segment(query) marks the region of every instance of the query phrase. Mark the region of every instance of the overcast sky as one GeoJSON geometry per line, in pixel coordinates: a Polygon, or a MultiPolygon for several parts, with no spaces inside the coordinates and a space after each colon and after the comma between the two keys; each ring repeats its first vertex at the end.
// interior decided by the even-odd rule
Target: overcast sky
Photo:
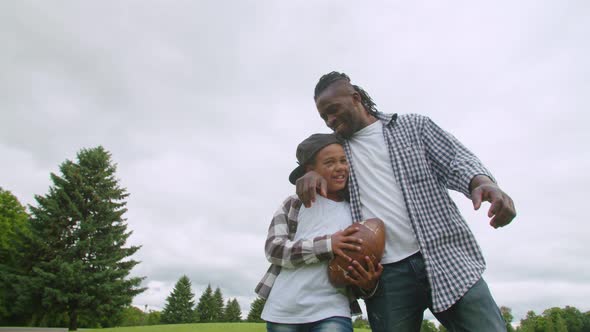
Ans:
{"type": "Polygon", "coordinates": [[[23,204],[35,204],[33,195],[48,193],[49,177],[65,159],[74,159],[78,150],[103,144],[118,165],[118,177],[128,192],[128,228],[133,231],[129,243],[143,246],[134,258],[141,261],[132,274],[145,277],[146,292],[134,298],[134,305],[160,310],[176,281],[185,273],[191,280],[197,300],[207,285],[221,288],[225,299],[236,297],[245,313],[255,297],[253,289],[268,267],[263,248],[268,224],[279,203],[295,189],[286,179],[295,164],[295,145],[313,132],[329,132],[318,115],[311,95],[319,76],[333,70],[343,71],[370,93],[381,111],[388,113],[419,113],[430,117],[476,153],[496,177],[501,187],[514,198],[518,216],[510,226],[495,231],[488,225],[485,210],[475,212],[466,197],[453,193],[482,248],[489,267],[484,275],[498,304],[511,307],[517,320],[531,309],[538,313],[549,307],[571,305],[590,311],[590,275],[588,201],[590,158],[590,112],[590,3],[586,1],[495,1],[491,2],[375,1],[16,1],[0,1],[0,186],[13,192],[23,204]]]}

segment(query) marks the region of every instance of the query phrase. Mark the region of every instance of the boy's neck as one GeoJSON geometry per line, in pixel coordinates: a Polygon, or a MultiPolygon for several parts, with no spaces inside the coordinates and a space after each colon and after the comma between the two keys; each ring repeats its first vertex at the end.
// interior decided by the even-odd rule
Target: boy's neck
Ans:
{"type": "Polygon", "coordinates": [[[340,202],[344,200],[340,192],[328,192],[326,198],[336,202],[340,202]]]}

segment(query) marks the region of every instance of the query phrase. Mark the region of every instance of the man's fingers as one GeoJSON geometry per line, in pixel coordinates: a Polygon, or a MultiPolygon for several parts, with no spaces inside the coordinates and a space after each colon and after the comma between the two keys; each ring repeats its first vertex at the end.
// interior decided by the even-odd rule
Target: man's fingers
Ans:
{"type": "Polygon", "coordinates": [[[314,186],[309,186],[307,189],[308,197],[309,195],[310,207],[312,202],[313,204],[316,200],[316,190],[314,186]]]}
{"type": "Polygon", "coordinates": [[[496,228],[498,227],[502,227],[507,225],[513,220],[515,216],[515,212],[511,206],[504,206],[504,208],[498,212],[490,222],[490,226],[491,225],[496,228]]]}
{"type": "Polygon", "coordinates": [[[482,201],[482,190],[479,188],[477,188],[473,190],[471,194],[471,198],[473,203],[474,209],[477,210],[480,208],[482,201]]]}
{"type": "Polygon", "coordinates": [[[488,212],[488,217],[492,218],[490,217],[497,215],[499,211],[503,208],[504,204],[504,203],[501,197],[497,197],[499,198],[494,198],[491,200],[491,204],[489,209],[488,212]]]}
{"type": "Polygon", "coordinates": [[[321,178],[319,182],[319,192],[321,196],[326,197],[327,197],[327,182],[325,179],[321,178]]]}

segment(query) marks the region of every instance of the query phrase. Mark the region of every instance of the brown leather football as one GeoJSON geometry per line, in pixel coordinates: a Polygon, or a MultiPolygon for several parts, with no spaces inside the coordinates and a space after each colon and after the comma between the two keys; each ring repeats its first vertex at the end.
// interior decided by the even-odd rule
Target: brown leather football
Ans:
{"type": "MultiPolygon", "coordinates": [[[[351,258],[359,262],[368,271],[368,267],[364,257],[369,256],[374,265],[380,262],[384,251],[385,241],[385,227],[382,221],[376,218],[372,218],[352,225],[348,227],[357,227],[360,229],[351,236],[364,240],[359,251],[342,250],[351,258]]],[[[348,270],[349,263],[342,257],[338,256],[334,256],[330,262],[328,267],[329,281],[336,287],[343,287],[349,284],[344,277],[349,273],[348,270]]]]}

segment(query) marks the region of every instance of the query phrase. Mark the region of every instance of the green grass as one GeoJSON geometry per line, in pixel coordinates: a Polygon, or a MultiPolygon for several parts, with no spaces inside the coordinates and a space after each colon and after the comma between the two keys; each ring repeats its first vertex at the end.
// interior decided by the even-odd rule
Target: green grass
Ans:
{"type": "MultiPolygon", "coordinates": [[[[159,325],[149,326],[127,327],[96,329],[83,329],[84,332],[190,332],[194,331],[203,332],[266,332],[266,327],[264,323],[198,323],[196,324],[159,325]]],[[[370,332],[370,330],[362,329],[355,329],[354,332],[370,332]]]]}

